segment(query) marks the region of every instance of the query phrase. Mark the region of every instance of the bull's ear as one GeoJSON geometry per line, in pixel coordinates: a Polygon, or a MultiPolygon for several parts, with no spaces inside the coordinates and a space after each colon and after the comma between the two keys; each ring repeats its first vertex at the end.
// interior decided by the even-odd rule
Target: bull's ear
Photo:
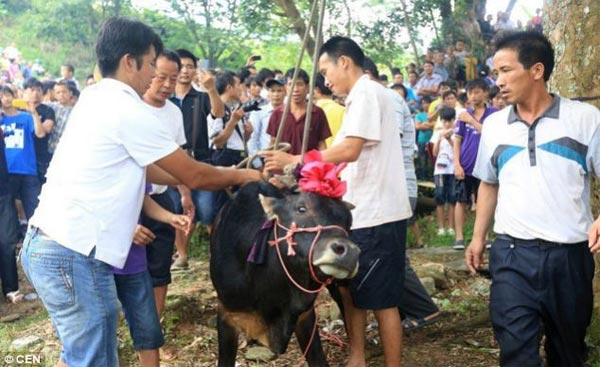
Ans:
{"type": "Polygon", "coordinates": [[[275,212],[276,199],[272,197],[268,197],[264,196],[261,194],[259,194],[259,200],[268,219],[275,219],[277,218],[277,214],[275,212]]]}
{"type": "Polygon", "coordinates": [[[352,204],[352,203],[345,201],[342,200],[342,203],[350,210],[351,210],[355,209],[355,205],[352,204]]]}

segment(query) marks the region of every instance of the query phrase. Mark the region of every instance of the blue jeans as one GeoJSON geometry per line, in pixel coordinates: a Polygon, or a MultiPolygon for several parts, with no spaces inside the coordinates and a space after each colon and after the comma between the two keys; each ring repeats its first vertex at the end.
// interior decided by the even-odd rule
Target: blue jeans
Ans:
{"type": "Polygon", "coordinates": [[[157,349],[161,347],[165,342],[157,312],[150,273],[146,271],[141,273],[123,275],[115,274],[115,281],[119,300],[121,303],[130,332],[135,351],[157,349]]]}
{"type": "MultiPolygon", "coordinates": [[[[216,201],[216,192],[203,190],[191,190],[192,200],[195,206],[195,221],[199,221],[205,225],[212,225],[212,224],[216,215],[215,199],[216,201]]],[[[182,213],[181,196],[177,189],[169,188],[168,192],[172,199],[175,207],[175,213],[182,213]]]]}
{"type": "Polygon", "coordinates": [[[22,249],[22,263],[25,274],[39,295],[53,322],[63,348],[62,360],[70,366],[90,366],[109,367],[118,366],[117,341],[117,331],[119,311],[120,310],[112,267],[94,258],[95,250],[88,256],[80,254],[64,247],[45,236],[37,228],[33,227],[28,230],[22,249]]]}

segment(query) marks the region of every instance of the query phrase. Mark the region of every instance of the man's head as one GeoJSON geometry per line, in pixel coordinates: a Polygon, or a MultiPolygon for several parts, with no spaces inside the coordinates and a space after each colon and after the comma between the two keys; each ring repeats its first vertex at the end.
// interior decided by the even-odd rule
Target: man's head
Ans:
{"type": "Polygon", "coordinates": [[[450,90],[452,89],[448,82],[442,81],[438,86],[438,94],[441,98],[445,92],[450,90]]]}
{"type": "Polygon", "coordinates": [[[365,56],[363,64],[363,70],[365,74],[369,76],[371,80],[376,81],[380,81],[380,75],[378,69],[378,68],[371,58],[365,56]]]}
{"type": "Polygon", "coordinates": [[[65,79],[72,79],[74,74],[74,69],[73,65],[69,64],[66,64],[62,65],[60,70],[61,76],[65,79]]]}
{"type": "Polygon", "coordinates": [[[403,84],[404,82],[404,76],[400,70],[399,68],[392,68],[393,81],[392,79],[393,84],[403,84]]]}
{"type": "Polygon", "coordinates": [[[549,79],[553,71],[555,63],[553,46],[543,34],[535,31],[520,32],[510,33],[496,41],[496,51],[494,55],[494,68],[498,74],[496,85],[500,88],[502,96],[508,104],[516,104],[521,103],[540,91],[546,88],[545,84],[549,79]]]}
{"type": "Polygon", "coordinates": [[[488,99],[489,95],[489,85],[484,79],[478,78],[480,79],[475,79],[467,83],[466,87],[465,87],[467,94],[469,102],[474,106],[483,106],[488,99]]]}
{"type": "Polygon", "coordinates": [[[261,69],[260,69],[256,76],[256,80],[258,84],[262,87],[266,87],[266,82],[271,79],[275,78],[275,76],[274,72],[267,68],[263,68],[261,69]]]}
{"type": "Polygon", "coordinates": [[[506,107],[506,102],[502,96],[500,92],[500,90],[498,86],[494,86],[490,88],[489,97],[491,101],[492,106],[495,107],[500,110],[506,107]]]}
{"type": "Polygon", "coordinates": [[[365,57],[363,52],[356,42],[346,37],[336,36],[331,38],[321,46],[319,57],[319,69],[321,73],[325,78],[327,84],[334,93],[339,94],[348,94],[355,82],[354,76],[360,74],[363,66],[365,57]]]}
{"type": "Polygon", "coordinates": [[[1,95],[2,108],[5,109],[12,109],[13,107],[12,103],[15,97],[15,93],[9,86],[5,86],[0,89],[1,95]]]}
{"type": "Polygon", "coordinates": [[[66,81],[61,80],[54,85],[54,95],[58,103],[66,106],[71,104],[73,94],[66,81]]]}
{"type": "Polygon", "coordinates": [[[395,84],[393,84],[390,88],[400,95],[405,101],[407,97],[407,91],[403,84],[399,83],[395,84]]]}
{"type": "Polygon", "coordinates": [[[309,76],[307,72],[303,69],[299,69],[298,76],[295,86],[292,91],[292,86],[294,70],[293,68],[288,70],[285,74],[286,80],[286,87],[289,93],[290,89],[292,92],[292,102],[299,104],[305,103],[309,90],[309,76]]]}
{"type": "Polygon", "coordinates": [[[253,99],[257,99],[260,98],[260,94],[262,89],[262,84],[258,82],[257,77],[253,75],[251,76],[247,77],[244,83],[248,91],[249,96],[253,99]]]}
{"type": "Polygon", "coordinates": [[[286,95],[285,86],[285,79],[272,79],[268,81],[267,80],[266,84],[268,91],[268,96],[269,100],[273,107],[276,107],[283,104],[286,95]]]}
{"type": "Polygon", "coordinates": [[[157,57],[156,64],[156,72],[149,89],[146,92],[144,96],[146,100],[150,100],[153,105],[159,106],[163,106],[168,98],[174,93],[181,67],[181,60],[176,52],[169,50],[165,50],[157,57]]]}
{"type": "Polygon", "coordinates": [[[426,95],[421,98],[421,110],[425,112],[427,112],[432,101],[431,97],[427,95],[426,95]]]}
{"type": "Polygon", "coordinates": [[[410,71],[408,75],[408,80],[410,85],[413,86],[418,82],[418,76],[419,76],[417,72],[415,71],[410,71]]]}
{"type": "Polygon", "coordinates": [[[236,102],[240,100],[242,92],[240,84],[240,80],[237,75],[230,71],[224,71],[217,74],[215,78],[215,87],[221,98],[227,101],[236,102]]]}
{"type": "Polygon", "coordinates": [[[197,71],[197,59],[195,55],[191,52],[185,49],[177,49],[176,52],[180,59],[182,64],[180,73],[177,80],[178,84],[187,85],[191,85],[192,81],[193,81],[197,71]]]}
{"type": "Polygon", "coordinates": [[[113,17],[106,19],[101,28],[95,46],[98,66],[103,77],[115,77],[131,86],[139,95],[143,95],[149,86],[154,75],[154,63],[157,55],[163,51],[163,44],[159,36],[147,25],[137,20],[121,17],[113,17]]]}
{"type": "Polygon", "coordinates": [[[456,91],[450,90],[443,94],[442,99],[444,106],[454,108],[456,107],[457,97],[456,91]]]}
{"type": "Polygon", "coordinates": [[[432,62],[430,61],[425,61],[423,64],[423,69],[424,71],[427,76],[431,76],[433,73],[434,66],[432,62]]]}
{"type": "Polygon", "coordinates": [[[442,122],[444,129],[448,129],[451,128],[454,121],[456,117],[456,112],[454,108],[448,107],[444,107],[439,111],[440,121],[442,122]]]}
{"type": "Polygon", "coordinates": [[[27,80],[24,86],[25,88],[25,92],[24,96],[26,100],[32,103],[36,106],[41,103],[43,94],[43,85],[40,81],[35,78],[31,78],[27,80]]]}
{"type": "Polygon", "coordinates": [[[444,63],[444,53],[440,51],[437,51],[434,56],[434,60],[435,64],[439,65],[443,65],[444,63]]]}

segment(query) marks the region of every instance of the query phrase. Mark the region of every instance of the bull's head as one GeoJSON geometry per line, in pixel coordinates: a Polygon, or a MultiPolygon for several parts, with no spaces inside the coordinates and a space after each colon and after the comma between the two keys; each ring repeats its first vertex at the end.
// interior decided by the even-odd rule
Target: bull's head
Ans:
{"type": "MultiPolygon", "coordinates": [[[[312,193],[301,192],[299,193],[288,193],[282,198],[260,196],[260,201],[268,218],[278,221],[285,228],[312,229],[322,226],[327,228],[321,231],[316,241],[317,232],[298,231],[293,234],[293,241],[297,244],[294,248],[295,255],[287,257],[285,261],[293,268],[298,269],[306,268],[310,250],[312,245],[312,266],[319,272],[321,277],[330,276],[339,279],[352,278],[358,270],[358,259],[360,250],[348,237],[352,219],[350,209],[347,204],[339,200],[312,193]]],[[[276,227],[277,237],[286,237],[286,230],[276,227]]],[[[279,246],[284,246],[286,242],[282,242],[279,246]]]]}

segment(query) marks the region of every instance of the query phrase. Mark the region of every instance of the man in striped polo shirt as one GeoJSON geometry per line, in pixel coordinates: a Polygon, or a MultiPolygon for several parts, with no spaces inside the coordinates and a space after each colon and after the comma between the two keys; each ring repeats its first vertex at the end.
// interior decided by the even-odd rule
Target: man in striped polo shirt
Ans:
{"type": "Polygon", "coordinates": [[[554,66],[554,52],[551,44],[543,34],[532,32],[517,32],[497,41],[493,64],[498,73],[497,84],[510,107],[491,115],[483,128],[474,175],[481,180],[473,239],[466,253],[466,262],[472,273],[482,266],[486,232],[493,218],[497,236],[490,251],[489,267],[492,278],[490,305],[492,322],[499,345],[501,366],[543,366],[539,351],[541,332],[546,336],[545,350],[548,366],[584,366],[587,348],[584,341],[592,310],[594,263],[591,253],[599,250],[600,221],[594,221],[590,208],[590,175],[600,173],[600,112],[593,106],[569,100],[549,93],[546,85],[554,66]]]}

